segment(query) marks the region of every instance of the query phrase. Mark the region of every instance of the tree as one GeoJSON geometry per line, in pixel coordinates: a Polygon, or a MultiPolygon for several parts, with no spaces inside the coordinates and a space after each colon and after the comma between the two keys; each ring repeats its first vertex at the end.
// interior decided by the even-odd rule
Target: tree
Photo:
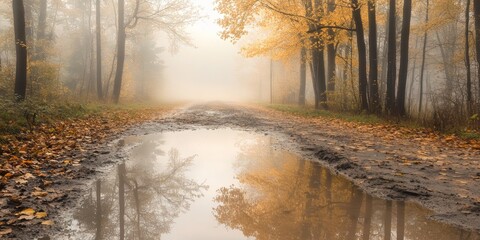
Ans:
{"type": "Polygon", "coordinates": [[[322,33],[321,22],[323,15],[323,2],[320,0],[315,0],[313,6],[311,0],[306,0],[305,3],[306,16],[311,19],[309,25],[309,32],[312,32],[310,39],[312,47],[312,61],[311,65],[313,86],[315,90],[315,108],[318,109],[321,107],[325,109],[327,106],[327,94],[326,96],[327,84],[325,70],[324,46],[325,42],[322,38],[322,33]]]}
{"type": "Polygon", "coordinates": [[[198,18],[198,13],[195,7],[188,0],[170,0],[154,2],[147,0],[136,0],[133,8],[133,12],[126,22],[125,13],[125,0],[118,0],[118,25],[117,48],[117,65],[114,83],[113,96],[113,101],[118,104],[120,97],[125,59],[126,28],[134,29],[141,21],[148,22],[166,33],[169,37],[172,43],[171,48],[175,50],[179,42],[182,43],[190,44],[190,40],[184,30],[185,27],[195,22],[198,18]]]}
{"type": "MultiPolygon", "coordinates": [[[[475,27],[476,45],[476,54],[477,66],[480,66],[480,0],[474,0],[473,4],[474,6],[475,27]]],[[[480,70],[479,68],[477,73],[478,75],[477,79],[479,82],[480,84],[480,70]]],[[[479,91],[479,95],[480,97],[480,93],[479,91]]],[[[480,92],[480,87],[479,90],[480,92]]]]}
{"type": "MultiPolygon", "coordinates": [[[[422,63],[420,77],[420,81],[419,86],[420,84],[419,101],[419,108],[418,112],[420,117],[420,115],[422,110],[423,102],[424,76],[425,72],[426,56],[426,52],[428,36],[428,31],[426,30],[425,29],[423,42],[422,59],[422,63]]],[[[425,24],[428,24],[429,20],[429,0],[426,0],[426,11],[425,24]]]]}
{"type": "MultiPolygon", "coordinates": [[[[336,54],[335,41],[334,43],[335,37],[335,33],[333,29],[329,28],[327,31],[328,36],[327,53],[327,79],[328,83],[327,85],[328,91],[332,92],[335,91],[336,71],[336,54]]],[[[328,0],[327,5],[327,10],[329,14],[331,14],[335,11],[336,7],[336,5],[335,0],[328,0]]]]}
{"type": "Polygon", "coordinates": [[[118,0],[118,24],[117,47],[117,65],[115,77],[114,81],[113,98],[114,103],[118,103],[119,101],[122,82],[123,77],[123,73],[125,58],[126,33],[125,30],[125,0],[118,0]]]}
{"type": "Polygon", "coordinates": [[[395,100],[396,78],[396,53],[397,49],[396,44],[396,0],[390,0],[389,6],[388,25],[388,48],[387,59],[388,63],[387,70],[387,90],[385,103],[386,113],[391,114],[395,109],[395,100]]]}
{"type": "Polygon", "coordinates": [[[96,54],[97,52],[96,61],[96,69],[97,95],[98,99],[102,100],[103,99],[102,78],[102,54],[101,33],[101,9],[100,0],[96,0],[96,54]]]}
{"type": "Polygon", "coordinates": [[[12,2],[14,25],[15,38],[16,52],[16,66],[15,89],[15,96],[18,101],[22,101],[26,98],[27,76],[27,44],[26,40],[25,17],[25,12],[23,0],[14,0],[12,2]]]}
{"type": "Polygon", "coordinates": [[[307,63],[306,65],[307,58],[307,51],[305,47],[302,47],[300,53],[300,81],[299,100],[299,105],[303,106],[304,104],[305,106],[306,88],[306,79],[307,63]]]}
{"type": "Polygon", "coordinates": [[[380,104],[378,84],[378,67],[377,32],[376,9],[376,0],[368,0],[368,11],[369,33],[369,78],[370,108],[371,112],[380,113],[381,109],[380,108],[380,104]]]}
{"type": "Polygon", "coordinates": [[[366,46],[364,37],[364,33],[363,22],[361,16],[361,7],[358,2],[358,0],[352,0],[353,14],[353,19],[355,23],[357,40],[357,44],[359,63],[359,92],[361,107],[362,110],[369,110],[367,94],[367,59],[366,46]]]}
{"type": "Polygon", "coordinates": [[[405,108],[406,92],[406,88],[408,72],[409,56],[409,49],[410,27],[412,7],[412,0],[404,0],[403,16],[402,31],[401,39],[400,62],[399,76],[398,83],[398,90],[397,94],[396,111],[399,116],[405,116],[406,112],[405,108]]]}
{"type": "Polygon", "coordinates": [[[40,0],[38,19],[37,34],[37,41],[38,43],[36,47],[35,59],[40,60],[45,60],[47,56],[45,52],[46,29],[47,19],[47,0],[40,0]]]}
{"type": "Polygon", "coordinates": [[[470,36],[469,28],[470,22],[470,9],[471,1],[467,0],[466,4],[465,15],[465,61],[467,80],[467,111],[470,116],[472,113],[473,102],[472,93],[472,86],[471,71],[470,50],[470,40],[469,42],[470,36]]]}

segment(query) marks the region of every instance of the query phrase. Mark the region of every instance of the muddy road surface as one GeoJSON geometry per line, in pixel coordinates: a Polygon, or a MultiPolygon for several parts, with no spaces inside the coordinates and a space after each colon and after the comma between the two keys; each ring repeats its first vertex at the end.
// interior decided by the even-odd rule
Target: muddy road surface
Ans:
{"type": "Polygon", "coordinates": [[[279,147],[296,153],[307,159],[320,162],[334,172],[345,176],[368,193],[378,197],[394,200],[403,200],[414,201],[435,212],[432,218],[452,224],[480,231],[480,153],[475,150],[450,147],[448,143],[424,142],[420,139],[390,138],[385,139],[377,136],[389,133],[366,133],[353,128],[342,127],[334,124],[329,124],[329,120],[319,122],[314,119],[301,118],[259,107],[242,106],[217,103],[192,106],[158,122],[162,129],[203,128],[222,128],[227,127],[272,134],[281,139],[279,147]]]}
{"type": "MultiPolygon", "coordinates": [[[[258,106],[237,105],[221,103],[209,103],[180,108],[161,118],[126,131],[119,137],[185,130],[230,128],[236,130],[249,131],[271,136],[276,139],[276,148],[293,152],[305,159],[319,162],[336,174],[342,175],[353,182],[367,193],[387,200],[405,200],[418,203],[434,212],[431,218],[446,223],[479,232],[480,228],[480,156],[478,150],[462,149],[449,146],[448,142],[425,142],[420,139],[410,139],[403,137],[384,137],[393,133],[369,132],[339,124],[329,124],[330,120],[307,119],[293,116],[258,106]]],[[[86,173],[66,183],[56,185],[57,191],[70,191],[69,200],[54,211],[57,215],[73,207],[81,198],[81,193],[97,177],[101,177],[102,172],[110,171],[115,163],[122,159],[122,151],[112,138],[112,143],[107,146],[100,146],[94,151],[101,154],[88,155],[89,161],[84,161],[84,166],[78,166],[86,173]]],[[[40,230],[35,227],[17,236],[23,238],[34,231],[38,234],[40,230]]],[[[60,230],[53,227],[52,232],[60,230]]]]}

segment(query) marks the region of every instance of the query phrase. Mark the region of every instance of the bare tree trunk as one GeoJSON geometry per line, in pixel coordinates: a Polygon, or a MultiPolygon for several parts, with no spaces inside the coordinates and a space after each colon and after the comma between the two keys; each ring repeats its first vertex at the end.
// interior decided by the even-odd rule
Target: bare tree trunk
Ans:
{"type": "MultiPolygon", "coordinates": [[[[475,26],[476,46],[476,57],[478,69],[477,68],[477,73],[478,75],[477,79],[479,82],[479,86],[480,84],[480,0],[474,0],[473,4],[474,6],[475,26]]],[[[480,93],[479,91],[479,95],[480,97],[480,93]]],[[[480,86],[479,89],[480,91],[480,86]]]]}
{"type": "Polygon", "coordinates": [[[470,16],[470,6],[471,1],[467,0],[466,4],[465,17],[465,59],[467,83],[467,111],[468,115],[472,114],[473,101],[472,92],[472,86],[471,71],[470,50],[469,32],[470,16]]]}
{"type": "Polygon", "coordinates": [[[27,44],[26,40],[25,17],[25,12],[23,0],[12,0],[12,5],[14,21],[15,42],[16,48],[16,70],[15,87],[14,91],[16,100],[19,101],[23,101],[26,95],[27,79],[27,44]]]}
{"type": "Polygon", "coordinates": [[[363,24],[361,16],[361,9],[358,0],[352,0],[353,11],[352,13],[353,19],[355,23],[356,29],[357,43],[359,63],[359,94],[361,102],[361,110],[369,111],[367,93],[367,69],[366,71],[367,65],[367,59],[366,46],[364,36],[364,31],[363,24]]]}
{"type": "MultiPolygon", "coordinates": [[[[312,74],[312,80],[315,97],[315,108],[319,109],[321,105],[323,108],[327,108],[326,82],[325,77],[324,44],[319,37],[311,36],[310,39],[312,46],[316,46],[311,50],[311,56],[312,58],[310,67],[312,74]]],[[[315,0],[315,8],[319,8],[314,10],[314,7],[312,1],[304,1],[306,13],[306,17],[311,17],[315,16],[314,11],[320,11],[322,4],[322,0],[315,0]]],[[[319,27],[315,24],[309,24],[309,31],[317,31],[319,27]]],[[[322,13],[318,12],[316,15],[319,20],[321,19],[322,13]]]]}
{"type": "Polygon", "coordinates": [[[96,0],[96,56],[96,70],[97,96],[99,100],[103,100],[102,68],[102,55],[101,34],[101,9],[100,0],[96,0]]]}
{"type": "Polygon", "coordinates": [[[406,116],[405,102],[407,77],[408,76],[409,54],[409,49],[410,27],[412,7],[412,0],[404,0],[403,16],[402,33],[401,39],[400,62],[399,77],[398,82],[397,103],[396,101],[397,114],[400,116],[406,116]]]}
{"type": "MultiPolygon", "coordinates": [[[[327,90],[330,92],[334,92],[336,87],[336,51],[334,42],[335,38],[335,34],[333,30],[334,29],[329,28],[327,32],[328,33],[329,41],[327,45],[327,64],[328,68],[327,69],[327,90]]],[[[335,0],[328,0],[328,5],[327,10],[330,14],[331,13],[335,11],[336,5],[335,0]]]]}
{"type": "Polygon", "coordinates": [[[316,69],[317,84],[318,90],[318,103],[319,101],[317,108],[320,107],[324,109],[328,108],[327,102],[326,87],[325,65],[324,50],[322,46],[317,52],[316,50],[317,56],[317,60],[315,69],[316,69]]]}
{"type": "Polygon", "coordinates": [[[388,23],[389,21],[388,28],[388,58],[387,81],[387,90],[385,106],[387,114],[392,114],[395,110],[395,100],[396,78],[396,53],[397,49],[396,44],[396,0],[390,0],[389,12],[388,23]]]}
{"type": "Polygon", "coordinates": [[[119,104],[123,74],[124,65],[125,59],[125,50],[126,38],[124,18],[124,14],[125,0],[118,0],[118,25],[117,48],[117,66],[115,78],[114,83],[113,96],[113,100],[115,104],[119,104]]]}
{"type": "Polygon", "coordinates": [[[37,31],[37,43],[35,57],[36,60],[40,60],[42,61],[46,59],[45,47],[46,43],[45,41],[46,39],[47,7],[47,0],[40,0],[37,31]]]}
{"type": "MultiPolygon", "coordinates": [[[[420,117],[423,105],[424,85],[425,64],[426,62],[426,51],[428,40],[428,34],[427,30],[425,30],[422,54],[422,63],[420,73],[420,81],[419,86],[420,84],[419,101],[419,107],[418,111],[419,117],[420,117]]],[[[431,0],[426,0],[426,13],[425,23],[426,25],[429,21],[429,1],[431,0]]]]}
{"type": "Polygon", "coordinates": [[[306,91],[306,74],[307,68],[306,63],[307,59],[307,51],[305,47],[302,47],[300,53],[300,81],[299,100],[299,105],[303,106],[305,105],[306,91]]]}
{"type": "Polygon", "coordinates": [[[380,103],[378,83],[378,57],[377,34],[376,7],[376,0],[368,0],[368,10],[369,32],[369,64],[370,62],[369,71],[369,78],[370,100],[370,110],[375,113],[379,114],[381,110],[380,107],[380,103]]]}
{"type": "MultiPolygon", "coordinates": [[[[414,83],[415,82],[417,63],[417,56],[415,56],[414,59],[412,71],[411,77],[408,94],[408,103],[409,111],[411,114],[412,110],[412,95],[414,83]]],[[[418,42],[419,40],[418,35],[416,39],[415,49],[419,48],[418,47],[418,42]]]]}

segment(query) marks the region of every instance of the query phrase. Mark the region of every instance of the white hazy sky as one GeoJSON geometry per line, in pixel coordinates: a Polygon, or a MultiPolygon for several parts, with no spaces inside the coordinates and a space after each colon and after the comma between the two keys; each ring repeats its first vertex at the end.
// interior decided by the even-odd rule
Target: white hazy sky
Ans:
{"type": "Polygon", "coordinates": [[[164,54],[166,69],[164,77],[168,80],[162,87],[162,96],[168,100],[198,100],[205,101],[220,100],[227,101],[250,100],[258,98],[261,90],[260,81],[251,80],[254,78],[261,78],[253,75],[254,69],[252,68],[259,59],[244,59],[239,53],[239,46],[234,46],[231,42],[220,39],[219,34],[221,29],[216,22],[221,16],[214,10],[214,0],[190,0],[202,8],[202,14],[206,17],[188,29],[193,43],[196,47],[185,46],[181,46],[179,52],[173,55],[169,53],[164,54]]]}

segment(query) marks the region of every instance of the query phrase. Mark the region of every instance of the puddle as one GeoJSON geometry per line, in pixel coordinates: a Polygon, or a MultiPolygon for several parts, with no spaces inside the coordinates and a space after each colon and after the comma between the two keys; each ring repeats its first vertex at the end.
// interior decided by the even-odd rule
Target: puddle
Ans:
{"type": "Polygon", "coordinates": [[[300,240],[317,239],[414,239],[459,240],[480,239],[477,234],[452,227],[427,219],[430,212],[414,204],[381,200],[366,195],[347,180],[334,175],[314,162],[305,161],[293,154],[274,149],[271,136],[224,129],[174,132],[125,138],[122,143],[130,149],[129,161],[114,168],[109,176],[96,182],[87,195],[85,201],[72,211],[63,233],[52,239],[118,239],[121,234],[127,239],[162,239],[167,240],[190,239],[212,240],[217,239],[296,239],[300,240]]]}

